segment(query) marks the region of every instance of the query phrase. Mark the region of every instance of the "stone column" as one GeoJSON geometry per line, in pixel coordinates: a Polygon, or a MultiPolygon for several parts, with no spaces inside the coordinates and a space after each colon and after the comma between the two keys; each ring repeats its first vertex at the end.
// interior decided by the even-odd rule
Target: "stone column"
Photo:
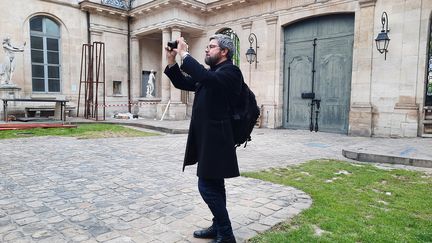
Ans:
{"type": "Polygon", "coordinates": [[[266,48],[267,59],[270,60],[274,61],[275,60],[276,48],[278,45],[275,45],[277,44],[279,44],[275,38],[276,38],[276,25],[278,20],[278,16],[270,16],[265,18],[266,24],[267,24],[267,28],[266,43],[268,43],[267,50],[266,48]],[[274,45],[271,45],[271,43],[274,43],[276,44],[274,45]]]}
{"type": "MultiPolygon", "coordinates": [[[[164,74],[162,74],[162,102],[158,105],[157,112],[157,116],[160,120],[166,110],[164,119],[169,120],[181,120],[186,118],[186,105],[181,103],[181,91],[173,86],[170,81],[168,77],[164,74]]],[[[162,53],[162,72],[167,65],[165,49],[166,43],[171,40],[174,40],[181,36],[181,32],[179,28],[173,27],[170,32],[168,28],[162,30],[162,44],[163,48],[162,53]]],[[[177,63],[181,66],[181,60],[178,56],[177,63]]]]}
{"type": "MultiPolygon", "coordinates": [[[[161,74],[161,99],[162,103],[167,103],[170,98],[170,86],[171,84],[169,79],[165,74],[161,74]]],[[[165,28],[163,29],[162,30],[162,64],[161,62],[162,68],[162,72],[164,71],[167,65],[166,56],[166,52],[165,47],[167,42],[171,40],[171,32],[169,28],[165,28]]]]}
{"type": "Polygon", "coordinates": [[[161,66],[161,81],[160,88],[161,92],[160,93],[161,101],[157,106],[156,115],[157,119],[160,119],[167,108],[168,103],[170,99],[170,89],[171,83],[169,79],[163,72],[168,64],[166,58],[166,52],[165,47],[167,42],[171,40],[171,32],[169,28],[163,28],[162,30],[161,28],[162,34],[162,47],[161,54],[162,56],[161,61],[162,59],[161,66]]]}
{"type": "MultiPolygon", "coordinates": [[[[181,90],[175,88],[171,83],[170,90],[171,103],[181,103],[181,90]]],[[[172,27],[174,28],[171,28],[171,36],[172,40],[175,40],[181,36],[181,29],[176,27],[172,27]]],[[[176,60],[179,65],[181,65],[181,57],[178,55],[177,54],[176,60]]]]}
{"type": "MultiPolygon", "coordinates": [[[[416,137],[418,133],[421,134],[418,130],[419,114],[418,104],[416,102],[417,95],[416,90],[417,86],[418,74],[417,65],[418,67],[419,50],[420,37],[421,23],[420,21],[421,17],[422,0],[412,0],[405,2],[404,14],[401,29],[403,30],[402,35],[404,39],[402,45],[401,71],[400,76],[398,101],[395,105],[393,115],[392,113],[391,132],[390,136],[395,137],[416,137]]],[[[392,52],[390,40],[389,52],[392,52]]],[[[391,32],[389,32],[390,37],[391,39],[391,32]]],[[[422,81],[420,85],[424,84],[422,81]]]]}
{"type": "Polygon", "coordinates": [[[372,116],[371,93],[372,67],[372,56],[375,46],[374,37],[375,7],[376,0],[359,0],[360,7],[356,13],[355,24],[356,28],[354,34],[353,61],[351,92],[351,106],[349,116],[349,135],[370,136],[372,135],[372,116]]]}
{"type": "MultiPolygon", "coordinates": [[[[265,66],[265,70],[267,70],[265,76],[269,78],[267,82],[269,83],[264,83],[265,87],[261,86],[259,90],[266,90],[265,96],[261,109],[260,126],[263,127],[276,128],[279,118],[278,116],[277,105],[279,102],[279,87],[283,87],[279,85],[280,80],[278,75],[279,71],[279,62],[277,62],[276,53],[276,48],[280,46],[278,42],[276,27],[277,26],[278,16],[270,16],[265,18],[266,24],[265,50],[261,50],[262,55],[261,56],[262,62],[265,66]]],[[[282,121],[282,118],[279,119],[282,121]]]]}
{"type": "MultiPolygon", "coordinates": [[[[131,67],[131,92],[132,96],[131,98],[133,102],[135,98],[140,96],[141,77],[141,73],[140,66],[141,68],[140,59],[140,55],[139,40],[136,36],[132,36],[131,39],[131,61],[130,59],[131,67]]],[[[124,86],[122,84],[122,93],[125,92],[124,86]]]]}
{"type": "Polygon", "coordinates": [[[253,21],[246,21],[241,23],[241,25],[243,30],[238,36],[240,40],[246,40],[240,43],[244,43],[240,50],[244,52],[240,54],[240,57],[242,61],[240,63],[242,64],[243,62],[243,66],[241,66],[241,70],[243,71],[244,80],[249,86],[251,82],[251,65],[247,62],[245,54],[245,50],[248,50],[250,43],[249,45],[248,37],[251,32],[252,22],[253,21]]]}

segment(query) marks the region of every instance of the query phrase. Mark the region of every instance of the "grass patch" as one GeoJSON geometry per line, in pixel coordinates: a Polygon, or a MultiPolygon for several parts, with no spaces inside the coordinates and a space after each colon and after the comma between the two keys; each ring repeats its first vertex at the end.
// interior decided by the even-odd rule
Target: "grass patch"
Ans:
{"type": "Polygon", "coordinates": [[[57,136],[76,137],[81,139],[102,138],[125,137],[139,137],[159,135],[156,133],[146,132],[126,127],[120,125],[110,124],[80,124],[75,128],[39,128],[24,130],[8,130],[0,132],[0,139],[5,139],[26,137],[43,136],[57,136]]]}
{"type": "Polygon", "coordinates": [[[404,170],[383,170],[370,165],[359,165],[346,162],[330,160],[314,160],[298,166],[274,169],[259,172],[243,173],[244,176],[251,177],[271,182],[295,187],[311,195],[313,202],[312,206],[297,216],[290,222],[283,223],[271,230],[251,239],[250,242],[387,242],[432,242],[432,177],[423,173],[404,170]],[[320,234],[321,229],[324,233],[320,234]]]}

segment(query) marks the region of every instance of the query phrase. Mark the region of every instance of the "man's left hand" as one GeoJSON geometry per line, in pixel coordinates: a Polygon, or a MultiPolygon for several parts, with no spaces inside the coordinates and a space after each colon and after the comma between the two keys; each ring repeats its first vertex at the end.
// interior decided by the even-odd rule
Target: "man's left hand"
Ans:
{"type": "Polygon", "coordinates": [[[183,37],[179,37],[177,40],[177,47],[176,49],[180,56],[183,57],[188,51],[188,46],[183,37]]]}

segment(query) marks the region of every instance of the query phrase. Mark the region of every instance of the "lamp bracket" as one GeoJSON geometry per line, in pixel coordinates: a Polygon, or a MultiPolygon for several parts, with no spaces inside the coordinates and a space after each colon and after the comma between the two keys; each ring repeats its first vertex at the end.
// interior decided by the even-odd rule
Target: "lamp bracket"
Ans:
{"type": "Polygon", "coordinates": [[[382,14],[381,18],[382,28],[382,32],[386,32],[386,33],[390,31],[389,27],[388,26],[388,16],[386,12],[384,11],[382,14]]]}

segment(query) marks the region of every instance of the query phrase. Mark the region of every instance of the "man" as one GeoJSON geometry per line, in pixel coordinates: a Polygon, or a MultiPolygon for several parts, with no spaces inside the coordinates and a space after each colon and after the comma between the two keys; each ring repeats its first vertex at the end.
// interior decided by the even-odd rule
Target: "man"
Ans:
{"type": "Polygon", "coordinates": [[[193,235],[197,238],[209,238],[218,243],[225,242],[236,242],[233,233],[226,205],[226,196],[224,179],[239,176],[239,172],[230,118],[230,107],[237,104],[243,82],[243,77],[240,69],[231,62],[234,51],[234,44],[229,36],[218,34],[211,37],[208,45],[205,50],[205,63],[210,66],[209,70],[197,62],[188,52],[188,47],[183,38],[177,39],[177,49],[166,48],[168,65],[165,72],[175,87],[182,90],[195,91],[195,97],[192,109],[192,114],[183,167],[197,163],[198,188],[201,195],[213,215],[213,223],[209,228],[195,231],[193,235]],[[181,56],[183,63],[180,69],[175,60],[177,53],[181,56]],[[189,75],[185,76],[180,70],[189,75]]]}

